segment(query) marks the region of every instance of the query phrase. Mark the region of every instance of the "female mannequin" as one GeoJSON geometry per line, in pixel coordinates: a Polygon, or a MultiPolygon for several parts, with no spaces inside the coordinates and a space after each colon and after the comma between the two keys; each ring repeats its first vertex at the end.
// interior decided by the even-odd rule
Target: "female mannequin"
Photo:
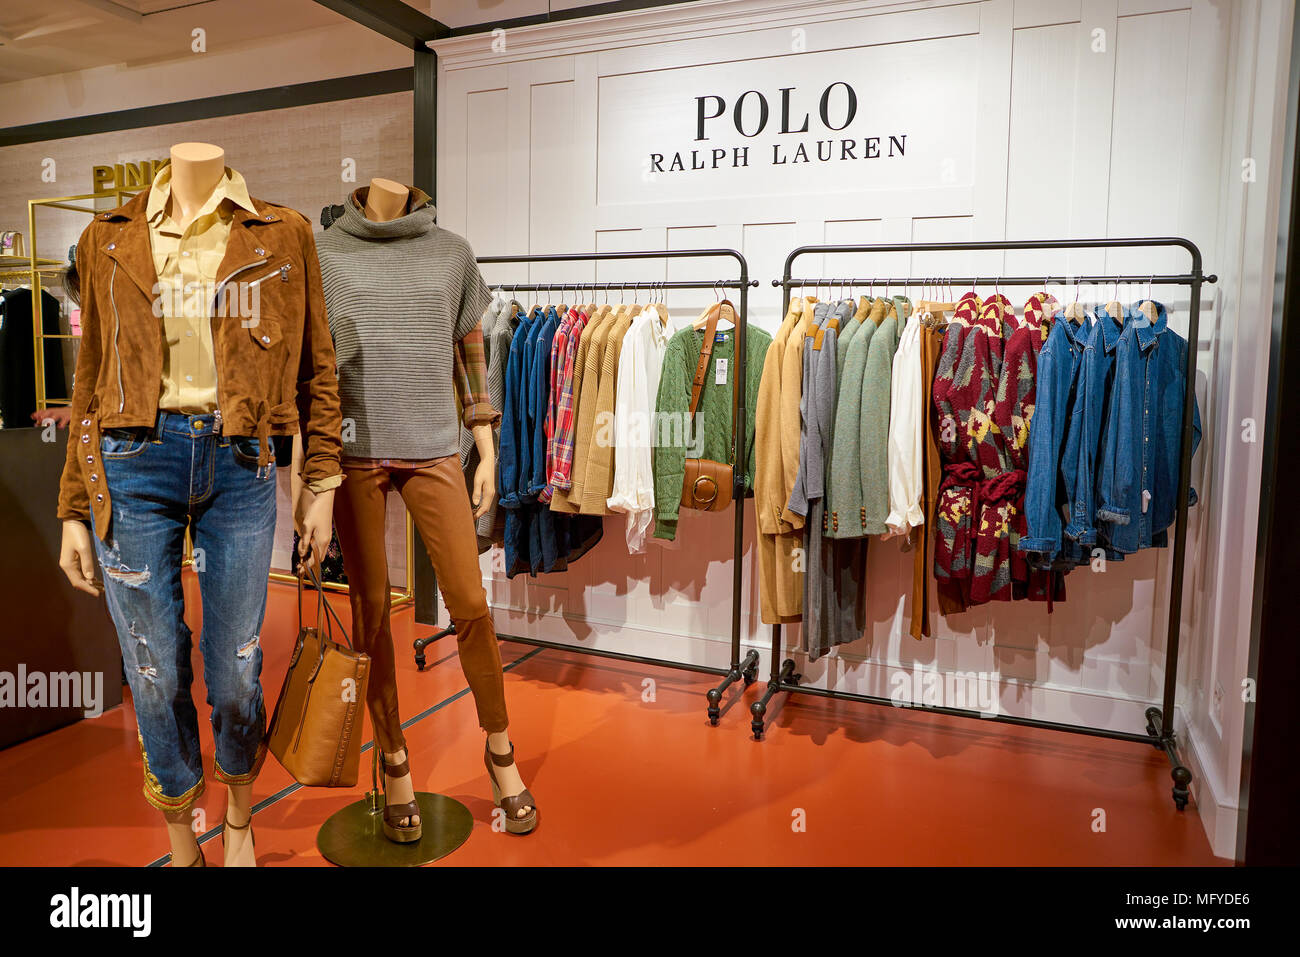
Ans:
{"type": "Polygon", "coordinates": [[[276,506],[270,434],[304,433],[303,478],[318,494],[302,521],[305,542],[321,553],[328,543],[333,490],[340,479],[337,386],[310,226],[297,212],[250,198],[241,175],[225,166],[224,151],[209,144],[178,143],[148,189],[120,208],[97,215],[78,242],[83,335],[76,376],[68,454],[60,489],[59,514],[64,521],[60,564],[73,586],[96,595],[95,560],[105,569],[104,587],[126,665],[145,764],[145,797],[164,814],[174,865],[202,866],[206,863],[191,826],[191,808],[204,789],[190,661],[191,635],[184,621],[181,574],[186,529],[203,561],[195,564],[206,614],[200,642],[216,743],[215,776],[228,787],[223,838],[226,866],[252,866],[251,790],[265,753],[258,636],[264,613],[276,506]],[[245,282],[260,284],[261,297],[243,294],[245,282]],[[239,311],[249,301],[260,304],[251,316],[239,311]],[[295,395],[280,394],[287,378],[295,395]]]}
{"type": "MultiPolygon", "coordinates": [[[[480,574],[474,519],[489,510],[495,493],[494,424],[500,419],[485,395],[486,372],[479,319],[490,298],[466,241],[434,224],[435,211],[426,193],[390,180],[375,179],[346,199],[343,214],[319,240],[328,315],[337,350],[344,419],[354,425],[353,441],[344,444],[344,481],[333,507],[350,588],[355,646],[372,656],[368,703],[385,766],[385,835],[397,842],[418,841],[422,833],[398,710],[389,608],[389,588],[384,537],[385,498],[390,489],[401,494],[427,547],[446,605],[457,627],[459,656],[488,739],[484,758],[510,832],[527,833],[535,827],[538,813],[511,757],[500,656],[480,574]],[[471,508],[459,462],[460,422],[471,429],[479,455],[471,508]],[[466,373],[459,382],[453,375],[456,356],[466,373]]],[[[295,513],[314,502],[310,489],[296,490],[295,513]]]]}

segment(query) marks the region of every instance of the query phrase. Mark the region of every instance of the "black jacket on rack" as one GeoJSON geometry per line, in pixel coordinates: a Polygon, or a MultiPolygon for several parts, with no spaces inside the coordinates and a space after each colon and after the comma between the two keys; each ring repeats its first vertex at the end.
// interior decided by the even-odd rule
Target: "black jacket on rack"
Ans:
{"type": "MultiPolygon", "coordinates": [[[[28,288],[0,289],[0,417],[5,428],[28,427],[35,425],[30,418],[36,410],[32,290],[28,288]]],[[[44,343],[45,396],[52,399],[69,398],[69,393],[64,372],[62,339],[51,339],[44,343]]],[[[42,289],[42,327],[45,335],[60,334],[60,304],[55,297],[42,289]]]]}

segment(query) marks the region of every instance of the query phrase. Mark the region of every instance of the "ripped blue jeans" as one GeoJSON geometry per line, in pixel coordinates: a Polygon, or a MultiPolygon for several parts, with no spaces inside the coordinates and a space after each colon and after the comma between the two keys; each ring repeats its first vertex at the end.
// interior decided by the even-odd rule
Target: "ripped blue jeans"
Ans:
{"type": "Polygon", "coordinates": [[[135,712],[144,762],[144,796],[163,811],[187,810],[203,791],[204,781],[197,712],[192,696],[192,634],[186,623],[182,573],[186,528],[190,528],[203,612],[199,644],[215,742],[214,777],[228,785],[252,783],[264,758],[265,713],[260,678],[262,655],[258,639],[265,611],[276,511],[276,487],[273,465],[258,470],[258,439],[213,435],[214,416],[160,412],[154,428],[104,431],[101,450],[112,506],[108,543],[95,536],[109,611],[116,627],[135,712]]]}

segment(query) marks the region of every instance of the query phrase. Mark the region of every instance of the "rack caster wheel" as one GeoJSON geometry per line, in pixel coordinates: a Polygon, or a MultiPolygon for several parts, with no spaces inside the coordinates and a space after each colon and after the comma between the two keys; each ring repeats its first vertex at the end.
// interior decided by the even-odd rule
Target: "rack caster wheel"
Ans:
{"type": "Polygon", "coordinates": [[[1192,776],[1190,771],[1182,766],[1175,766],[1171,771],[1171,777],[1175,783],[1172,789],[1172,796],[1178,811],[1184,811],[1188,803],[1190,794],[1189,787],[1192,776]]]}
{"type": "Polygon", "coordinates": [[[751,723],[751,730],[755,741],[762,740],[765,727],[765,723],[766,705],[762,702],[755,702],[751,707],[752,720],[751,723]]]}
{"type": "Polygon", "coordinates": [[[720,717],[720,707],[721,693],[716,687],[708,690],[706,695],[708,702],[707,714],[710,725],[717,727],[720,717]]]}
{"type": "Polygon", "coordinates": [[[423,653],[421,652],[416,654],[415,659],[417,667],[417,671],[421,672],[425,669],[426,663],[426,659],[423,653]]]}

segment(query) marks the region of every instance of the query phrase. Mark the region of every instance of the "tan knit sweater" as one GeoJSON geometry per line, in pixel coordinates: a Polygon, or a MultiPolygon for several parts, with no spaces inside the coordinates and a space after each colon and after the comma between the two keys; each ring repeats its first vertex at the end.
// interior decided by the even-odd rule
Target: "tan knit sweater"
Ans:
{"type": "Polygon", "coordinates": [[[582,514],[603,515],[609,511],[606,504],[613,491],[614,417],[618,361],[621,354],[622,341],[631,325],[633,319],[641,310],[640,305],[633,305],[611,323],[606,335],[600,368],[598,393],[583,493],[579,510],[582,514]]]}

